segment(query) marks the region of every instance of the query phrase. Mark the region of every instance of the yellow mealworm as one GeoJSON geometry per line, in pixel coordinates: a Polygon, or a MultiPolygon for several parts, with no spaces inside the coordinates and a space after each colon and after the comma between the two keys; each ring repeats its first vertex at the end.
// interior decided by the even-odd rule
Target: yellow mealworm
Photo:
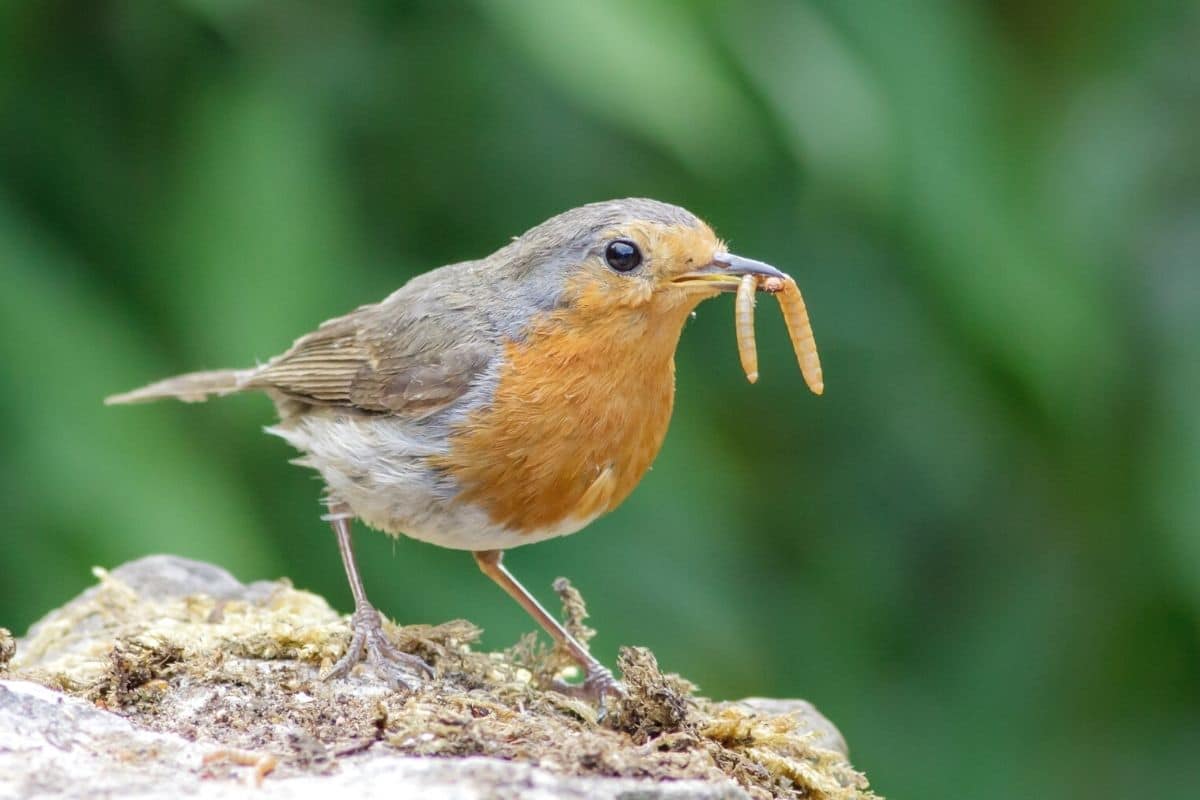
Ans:
{"type": "Polygon", "coordinates": [[[789,277],[777,295],[792,345],[798,360],[804,380],[813,393],[819,395],[823,393],[823,376],[815,341],[804,301],[799,289],[794,280],[789,277]]]}
{"type": "Polygon", "coordinates": [[[742,276],[737,292],[735,303],[735,332],[740,361],[749,383],[755,383],[758,378],[757,356],[754,325],[754,308],[756,299],[757,281],[755,275],[746,274],[742,276]]]}

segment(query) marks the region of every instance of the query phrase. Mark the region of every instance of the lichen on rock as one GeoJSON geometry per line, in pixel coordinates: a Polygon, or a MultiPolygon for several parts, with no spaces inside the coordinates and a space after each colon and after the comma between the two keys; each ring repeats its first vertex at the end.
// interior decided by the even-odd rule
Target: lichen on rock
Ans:
{"type": "Polygon", "coordinates": [[[0,672],[5,671],[16,652],[16,643],[10,631],[6,628],[0,627],[0,672]]]}
{"type": "MultiPolygon", "coordinates": [[[[329,772],[346,760],[386,756],[489,757],[531,764],[555,774],[670,780],[735,781],[749,797],[871,798],[865,778],[850,766],[838,731],[804,701],[749,701],[722,704],[699,696],[687,680],[661,671],[652,653],[644,648],[623,648],[618,663],[629,697],[612,701],[602,721],[592,706],[544,687],[566,666],[562,654],[528,638],[504,652],[488,653],[473,648],[482,631],[461,619],[439,625],[386,626],[389,636],[402,650],[419,655],[435,667],[439,676],[411,692],[395,692],[364,667],[344,679],[325,681],[320,676],[343,652],[350,638],[347,623],[320,597],[279,581],[242,585],[217,567],[159,555],[97,574],[100,583],[32,627],[10,664],[11,677],[39,682],[118,713],[140,728],[171,733],[232,751],[270,756],[271,778],[329,772]]],[[[566,625],[586,639],[586,608],[577,591],[563,580],[554,586],[563,600],[566,625]]]]}

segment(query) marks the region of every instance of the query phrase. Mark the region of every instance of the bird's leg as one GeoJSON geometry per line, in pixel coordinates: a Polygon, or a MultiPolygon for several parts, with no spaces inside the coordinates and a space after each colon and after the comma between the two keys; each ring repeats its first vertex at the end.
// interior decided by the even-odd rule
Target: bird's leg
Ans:
{"type": "Polygon", "coordinates": [[[585,678],[582,684],[576,686],[557,681],[554,688],[564,693],[594,699],[603,714],[605,697],[609,694],[624,696],[626,692],[621,683],[614,678],[612,672],[591,655],[587,647],[572,636],[505,567],[502,562],[503,552],[499,550],[475,551],[474,556],[481,570],[522,606],[552,638],[566,649],[575,661],[585,669],[585,678]]]}
{"type": "Polygon", "coordinates": [[[418,687],[422,676],[433,677],[434,671],[421,657],[400,651],[386,637],[379,612],[368,601],[353,553],[351,534],[351,515],[345,506],[331,505],[329,514],[325,517],[330,523],[336,536],[339,550],[355,603],[355,611],[351,619],[353,635],[345,653],[331,669],[326,678],[343,677],[359,662],[366,660],[395,688],[403,687],[411,690],[418,687]]]}

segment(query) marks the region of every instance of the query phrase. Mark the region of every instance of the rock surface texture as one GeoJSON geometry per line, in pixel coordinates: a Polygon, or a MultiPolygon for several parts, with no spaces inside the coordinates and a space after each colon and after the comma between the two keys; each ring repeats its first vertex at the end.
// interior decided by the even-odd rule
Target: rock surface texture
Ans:
{"type": "MultiPolygon", "coordinates": [[[[356,798],[384,797],[461,798],[871,798],[865,779],[847,763],[845,743],[832,725],[806,702],[757,699],[721,704],[696,696],[686,680],[660,672],[650,651],[627,647],[619,662],[630,698],[613,703],[603,720],[586,704],[541,687],[565,665],[561,653],[539,648],[532,636],[500,654],[472,650],[479,631],[468,622],[388,628],[396,645],[433,663],[439,676],[414,692],[396,692],[362,667],[347,679],[323,681],[320,673],[339,656],[350,638],[347,623],[316,595],[294,589],[285,581],[244,585],[216,566],[156,555],[98,575],[100,583],[34,625],[6,666],[0,661],[0,799],[39,797],[328,797],[347,790],[356,798]]],[[[566,584],[560,585],[568,624],[584,636],[582,601],[566,584]]]]}

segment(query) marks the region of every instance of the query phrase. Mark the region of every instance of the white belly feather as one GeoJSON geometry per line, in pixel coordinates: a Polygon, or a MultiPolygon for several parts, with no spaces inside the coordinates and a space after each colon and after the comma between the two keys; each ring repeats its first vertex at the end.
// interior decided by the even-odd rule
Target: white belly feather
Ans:
{"type": "Polygon", "coordinates": [[[506,549],[576,532],[597,517],[567,519],[555,526],[532,532],[518,532],[492,522],[483,508],[457,499],[460,488],[453,478],[427,468],[424,458],[445,453],[445,446],[434,444],[435,439],[446,440],[439,430],[430,437],[428,420],[416,424],[397,417],[365,416],[336,409],[326,409],[320,412],[302,414],[265,429],[269,433],[280,436],[306,455],[295,462],[316,469],[323,477],[333,498],[346,504],[365,524],[394,535],[401,534],[447,548],[469,550],[506,549]]]}

